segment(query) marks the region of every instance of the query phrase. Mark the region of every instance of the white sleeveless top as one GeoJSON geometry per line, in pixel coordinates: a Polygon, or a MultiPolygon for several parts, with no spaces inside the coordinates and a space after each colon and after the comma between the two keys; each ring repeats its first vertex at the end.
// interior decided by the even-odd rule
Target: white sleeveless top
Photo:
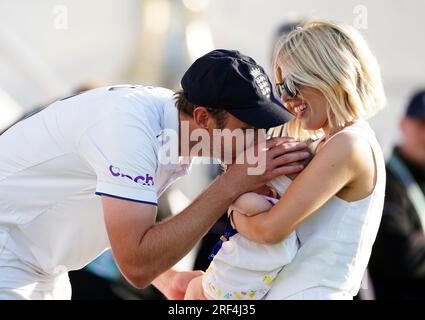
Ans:
{"type": "MultiPolygon", "coordinates": [[[[377,171],[376,184],[372,193],[367,197],[359,201],[349,202],[334,196],[324,205],[301,224],[296,231],[301,245],[299,250],[292,262],[285,266],[276,279],[266,299],[282,299],[310,288],[319,287],[325,287],[346,292],[353,296],[357,294],[370,257],[372,247],[376,237],[382,215],[386,182],[385,163],[383,155],[374,133],[366,121],[359,121],[339,131],[351,131],[367,140],[374,154],[377,171]]],[[[286,177],[282,177],[281,187],[286,188],[287,184],[286,177]]],[[[274,179],[274,187],[279,191],[279,179],[274,179]]]]}

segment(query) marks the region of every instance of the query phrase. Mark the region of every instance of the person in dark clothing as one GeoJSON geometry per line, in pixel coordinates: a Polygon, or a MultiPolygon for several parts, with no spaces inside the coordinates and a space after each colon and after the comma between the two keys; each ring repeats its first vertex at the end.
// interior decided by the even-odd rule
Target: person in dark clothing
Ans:
{"type": "Polygon", "coordinates": [[[416,94],[408,106],[406,114],[401,121],[402,142],[399,146],[395,147],[391,156],[387,163],[387,178],[386,197],[381,225],[377,237],[369,264],[369,270],[372,280],[376,299],[425,299],[425,235],[424,231],[425,223],[425,90],[416,94]]]}

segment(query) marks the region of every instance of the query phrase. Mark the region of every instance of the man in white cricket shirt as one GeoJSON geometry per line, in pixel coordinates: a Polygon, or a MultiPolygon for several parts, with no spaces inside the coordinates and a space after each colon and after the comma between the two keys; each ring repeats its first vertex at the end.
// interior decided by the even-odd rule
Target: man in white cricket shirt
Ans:
{"type": "Polygon", "coordinates": [[[167,89],[138,86],[122,86],[99,88],[55,102],[44,110],[16,124],[0,136],[0,299],[70,299],[71,293],[67,272],[82,268],[110,246],[122,274],[135,286],[142,288],[152,283],[170,299],[183,298],[188,282],[200,272],[177,272],[169,269],[188,252],[239,195],[257,188],[269,180],[279,175],[299,172],[303,167],[298,163],[308,157],[305,144],[283,139],[269,141],[264,175],[247,175],[248,164],[235,164],[207,188],[200,197],[178,215],[159,224],[155,224],[157,199],[169,184],[188,172],[189,165],[186,161],[195,142],[181,141],[183,135],[178,134],[179,152],[176,163],[161,163],[160,150],[164,143],[163,134],[168,129],[180,134],[180,124],[187,120],[189,131],[202,128],[211,135],[213,129],[224,128],[231,129],[268,128],[285,123],[291,117],[272,94],[271,84],[263,69],[250,58],[235,51],[215,50],[197,60],[185,74],[181,82],[183,90],[176,94],[167,89]],[[185,152],[182,147],[185,143],[190,147],[185,152]]]}

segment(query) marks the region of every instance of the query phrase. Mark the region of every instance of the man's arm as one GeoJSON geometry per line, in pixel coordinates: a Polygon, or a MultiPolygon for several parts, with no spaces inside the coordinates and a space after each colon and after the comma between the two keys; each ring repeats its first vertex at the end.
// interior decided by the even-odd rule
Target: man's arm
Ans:
{"type": "Polygon", "coordinates": [[[178,215],[155,225],[156,207],[152,205],[127,201],[104,196],[102,200],[106,226],[114,255],[119,267],[124,275],[134,286],[142,288],[148,285],[162,273],[171,267],[190,251],[190,250],[220,217],[240,194],[256,189],[276,176],[298,172],[303,169],[302,165],[287,165],[294,162],[302,160],[309,156],[304,150],[306,145],[302,143],[287,143],[276,147],[272,146],[285,139],[277,139],[268,142],[268,147],[274,147],[267,154],[266,169],[263,175],[251,176],[247,175],[248,164],[234,164],[226,173],[219,177],[189,206],[178,215]]]}
{"type": "Polygon", "coordinates": [[[142,288],[147,286],[160,274],[171,267],[187,254],[196,243],[209,229],[233,201],[236,196],[234,191],[223,193],[227,186],[220,176],[208,189],[187,208],[178,215],[155,225],[156,207],[148,204],[136,203],[109,197],[102,197],[106,225],[113,252],[121,271],[130,282],[136,287],[142,288]]]}

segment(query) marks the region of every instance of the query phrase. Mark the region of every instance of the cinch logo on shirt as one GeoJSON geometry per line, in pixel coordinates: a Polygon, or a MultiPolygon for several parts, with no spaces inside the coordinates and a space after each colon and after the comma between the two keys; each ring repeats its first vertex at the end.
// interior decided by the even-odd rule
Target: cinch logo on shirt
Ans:
{"type": "Polygon", "coordinates": [[[109,170],[112,176],[117,177],[125,177],[131,180],[136,183],[140,183],[143,185],[149,186],[153,186],[154,184],[153,177],[152,177],[148,174],[136,176],[135,178],[127,174],[121,173],[121,169],[110,164],[109,169],[109,170]]]}

